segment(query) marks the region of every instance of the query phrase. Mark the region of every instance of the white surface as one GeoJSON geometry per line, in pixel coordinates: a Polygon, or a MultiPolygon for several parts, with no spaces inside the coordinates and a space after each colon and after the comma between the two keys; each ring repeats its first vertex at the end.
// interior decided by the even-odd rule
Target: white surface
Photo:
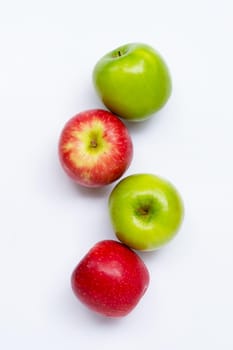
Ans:
{"type": "Polygon", "coordinates": [[[0,347],[5,350],[22,349],[132,349],[140,345],[144,348],[162,350],[204,349],[219,350],[233,350],[232,328],[233,320],[233,235],[232,220],[233,198],[233,173],[232,156],[233,142],[232,71],[233,53],[232,45],[233,29],[232,19],[233,9],[232,1],[185,0],[137,1],[55,1],[3,0],[0,4],[0,152],[1,166],[0,191],[1,195],[0,246],[0,347]],[[146,123],[130,125],[135,150],[133,162],[126,175],[137,172],[152,172],[168,178],[182,193],[186,209],[185,221],[179,234],[172,242],[160,251],[142,255],[151,273],[151,282],[148,291],[139,305],[128,317],[118,320],[103,319],[90,312],[75,299],[70,288],[70,275],[75,265],[94,243],[105,238],[114,238],[107,213],[107,198],[112,187],[94,191],[80,189],[69,180],[60,168],[57,156],[57,140],[64,123],[78,111],[102,106],[94,92],[91,80],[92,67],[101,56],[117,46],[132,41],[141,41],[152,45],[162,53],[170,68],[173,80],[173,94],[165,108],[146,123]]]}

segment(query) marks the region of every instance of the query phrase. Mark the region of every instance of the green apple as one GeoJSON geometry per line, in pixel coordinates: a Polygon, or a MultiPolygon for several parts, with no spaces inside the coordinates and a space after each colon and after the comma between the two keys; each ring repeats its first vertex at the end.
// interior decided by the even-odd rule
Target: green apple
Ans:
{"type": "Polygon", "coordinates": [[[169,182],[162,178],[152,174],[135,174],[124,178],[114,187],[109,197],[109,209],[111,221],[117,238],[123,243],[134,249],[147,251],[154,250],[159,248],[171,240],[177,232],[182,222],[184,210],[182,199],[176,188],[169,182]]]}
{"type": "Polygon", "coordinates": [[[131,121],[140,121],[148,118],[164,106],[170,96],[172,87],[170,74],[167,65],[159,53],[155,49],[148,45],[140,43],[130,43],[117,48],[103,56],[96,64],[93,71],[93,82],[99,96],[106,107],[121,118],[131,121]]]}

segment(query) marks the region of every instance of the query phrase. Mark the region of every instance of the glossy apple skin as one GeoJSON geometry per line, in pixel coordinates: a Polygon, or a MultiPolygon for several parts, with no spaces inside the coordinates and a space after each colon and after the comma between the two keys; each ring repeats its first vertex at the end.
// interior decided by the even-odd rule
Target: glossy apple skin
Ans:
{"type": "Polygon", "coordinates": [[[183,202],[180,195],[174,186],[166,180],[152,174],[134,174],[122,179],[113,189],[109,198],[109,209],[111,221],[116,235],[120,241],[132,248],[146,251],[158,249],[164,245],[172,239],[178,231],[183,219],[184,209],[183,202]]]}
{"type": "Polygon", "coordinates": [[[96,64],[93,70],[93,82],[97,93],[106,107],[114,113],[121,117],[130,121],[141,121],[148,118],[163,107],[171,95],[172,86],[170,72],[164,60],[158,52],[148,45],[140,43],[130,43],[117,48],[103,56],[96,64]]]}
{"type": "Polygon", "coordinates": [[[94,311],[105,316],[112,317],[120,317],[125,316],[134,309],[148,288],[149,280],[149,273],[146,266],[140,257],[126,246],[114,240],[105,240],[99,242],[93,246],[76,267],[73,272],[71,278],[71,283],[73,291],[79,300],[89,308],[94,311]]]}
{"type": "Polygon", "coordinates": [[[88,187],[100,187],[111,183],[123,175],[131,163],[133,155],[133,146],[131,138],[127,128],[121,120],[113,114],[108,111],[100,109],[94,109],[81,112],[69,120],[65,125],[61,133],[59,141],[59,156],[61,164],[67,175],[80,185],[88,187]]]}

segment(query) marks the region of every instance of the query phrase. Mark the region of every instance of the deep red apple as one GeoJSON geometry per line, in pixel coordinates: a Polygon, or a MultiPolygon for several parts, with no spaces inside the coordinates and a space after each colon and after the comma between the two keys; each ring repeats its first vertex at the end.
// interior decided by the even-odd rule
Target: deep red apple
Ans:
{"type": "Polygon", "coordinates": [[[61,133],[59,143],[59,156],[61,164],[66,173],[74,180],[81,185],[89,187],[98,187],[109,184],[121,177],[130,165],[133,154],[133,147],[131,138],[125,124],[115,115],[105,110],[99,109],[90,110],[84,111],[76,115],[66,123],[61,133]]]}
{"type": "Polygon", "coordinates": [[[147,267],[139,256],[133,251],[125,245],[119,242],[112,240],[104,240],[94,245],[79,263],[74,270],[71,277],[71,284],[74,292],[78,299],[92,310],[103,315],[111,317],[119,317],[127,315],[137,304],[147,289],[149,282],[149,273],[147,267]]]}

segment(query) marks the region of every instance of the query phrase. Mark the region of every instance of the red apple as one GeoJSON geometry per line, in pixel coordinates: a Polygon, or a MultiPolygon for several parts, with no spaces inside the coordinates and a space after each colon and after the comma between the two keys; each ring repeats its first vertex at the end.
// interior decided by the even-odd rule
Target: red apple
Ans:
{"type": "Polygon", "coordinates": [[[120,178],[130,165],[133,154],[133,147],[131,138],[125,124],[115,115],[108,111],[100,109],[94,109],[81,112],[69,120],[65,125],[60,136],[59,145],[59,156],[61,164],[66,173],[74,180],[81,185],[89,187],[98,187],[109,184],[120,178]]]}
{"type": "Polygon", "coordinates": [[[92,310],[105,316],[114,317],[119,317],[127,315],[137,304],[147,289],[149,282],[149,273],[147,267],[139,256],[133,251],[125,245],[119,242],[112,240],[104,240],[94,245],[79,263],[74,270],[72,274],[71,281],[72,289],[79,300],[92,310]]]}

